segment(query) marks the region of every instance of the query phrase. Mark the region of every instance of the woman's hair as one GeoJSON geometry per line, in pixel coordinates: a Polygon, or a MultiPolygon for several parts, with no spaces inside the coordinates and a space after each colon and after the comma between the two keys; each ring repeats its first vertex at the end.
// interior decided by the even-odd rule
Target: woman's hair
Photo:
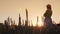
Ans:
{"type": "Polygon", "coordinates": [[[46,9],[51,9],[51,5],[49,4],[48,3],[46,7],[48,8],[46,9]]]}

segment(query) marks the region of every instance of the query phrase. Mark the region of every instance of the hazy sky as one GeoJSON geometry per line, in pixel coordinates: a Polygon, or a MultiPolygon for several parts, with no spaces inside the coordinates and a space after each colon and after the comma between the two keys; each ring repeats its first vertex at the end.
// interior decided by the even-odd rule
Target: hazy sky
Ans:
{"type": "Polygon", "coordinates": [[[27,7],[28,11],[29,15],[28,13],[29,16],[29,20],[33,20],[31,21],[36,22],[37,15],[38,17],[39,15],[39,17],[44,15],[42,14],[44,14],[46,10],[46,6],[47,4],[51,4],[52,6],[53,13],[52,18],[52,19],[58,23],[60,20],[60,0],[0,0],[0,22],[4,22],[4,20],[6,20],[9,15],[13,20],[15,20],[17,24],[18,20],[18,17],[20,12],[22,19],[26,20],[25,19],[25,10],[27,7]]]}

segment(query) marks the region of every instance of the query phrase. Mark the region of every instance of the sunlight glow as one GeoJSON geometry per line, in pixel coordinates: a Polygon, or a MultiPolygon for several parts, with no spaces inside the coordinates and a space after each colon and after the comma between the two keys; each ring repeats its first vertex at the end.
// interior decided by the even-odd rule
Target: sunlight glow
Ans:
{"type": "Polygon", "coordinates": [[[38,22],[38,26],[41,26],[39,27],[43,26],[42,18],[40,17],[38,22]]]}
{"type": "Polygon", "coordinates": [[[42,17],[40,16],[38,20],[38,23],[37,22],[36,18],[35,20],[34,18],[33,25],[34,26],[38,26],[36,25],[37,23],[39,27],[43,26],[42,17]]]}

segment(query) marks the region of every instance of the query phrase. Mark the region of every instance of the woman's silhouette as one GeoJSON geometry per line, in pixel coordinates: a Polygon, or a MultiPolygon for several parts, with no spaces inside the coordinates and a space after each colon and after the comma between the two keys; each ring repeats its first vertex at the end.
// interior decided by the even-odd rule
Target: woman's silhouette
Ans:
{"type": "Polygon", "coordinates": [[[44,20],[45,24],[47,28],[51,28],[52,26],[52,18],[51,20],[52,12],[51,5],[49,4],[45,7],[47,7],[47,9],[45,13],[44,14],[45,19],[44,20]]]}

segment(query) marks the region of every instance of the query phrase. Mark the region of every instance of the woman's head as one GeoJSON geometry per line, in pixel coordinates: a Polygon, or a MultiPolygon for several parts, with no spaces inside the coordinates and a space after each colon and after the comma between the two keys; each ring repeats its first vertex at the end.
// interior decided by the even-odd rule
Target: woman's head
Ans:
{"type": "Polygon", "coordinates": [[[51,9],[51,5],[49,4],[48,3],[46,7],[48,8],[46,9],[51,9]]]}

